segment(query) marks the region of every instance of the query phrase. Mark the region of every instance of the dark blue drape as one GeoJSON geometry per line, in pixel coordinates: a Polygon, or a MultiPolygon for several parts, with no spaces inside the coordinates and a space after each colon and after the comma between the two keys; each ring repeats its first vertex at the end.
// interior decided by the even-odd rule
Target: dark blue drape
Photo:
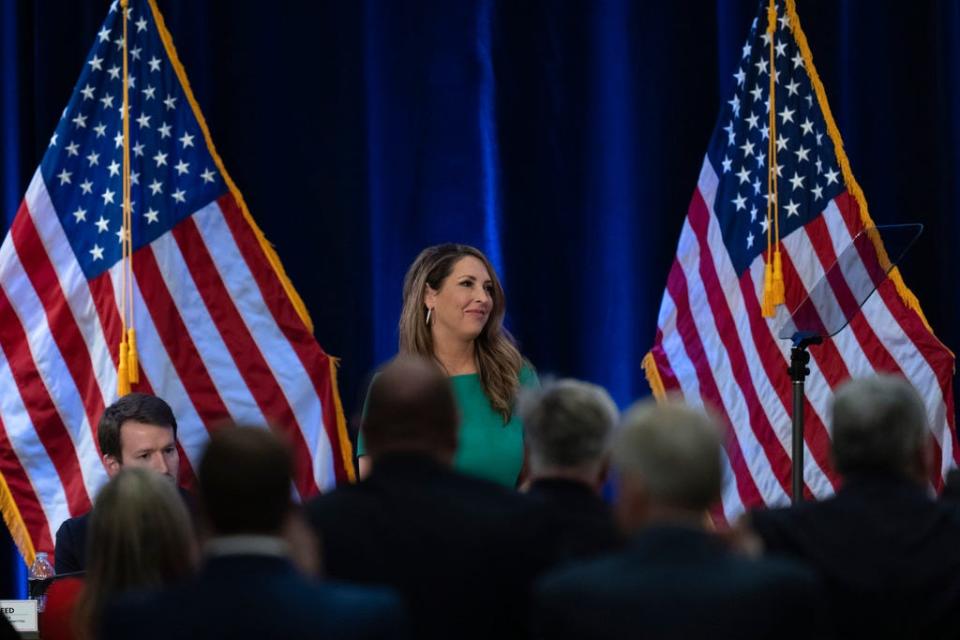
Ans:
{"type": "MultiPolygon", "coordinates": [[[[732,88],[732,73],[756,6],[755,0],[704,2],[449,0],[284,3],[159,1],[219,151],[311,311],[321,345],[342,359],[341,388],[348,414],[356,410],[370,368],[394,354],[402,275],[418,251],[428,244],[453,240],[477,245],[490,255],[508,289],[508,325],[541,373],[578,376],[607,386],[621,406],[648,392],[639,364],[654,335],[659,301],[683,218],[720,105],[732,88]]],[[[877,222],[922,221],[928,230],[902,269],[937,333],[952,348],[960,337],[954,257],[960,237],[958,159],[960,148],[960,4],[930,0],[907,2],[798,0],[798,9],[853,166],[877,222]]],[[[12,217],[72,88],[109,1],[0,0],[0,121],[3,127],[0,192],[7,221],[12,217]]],[[[12,570],[0,596],[13,594],[12,570]]]]}

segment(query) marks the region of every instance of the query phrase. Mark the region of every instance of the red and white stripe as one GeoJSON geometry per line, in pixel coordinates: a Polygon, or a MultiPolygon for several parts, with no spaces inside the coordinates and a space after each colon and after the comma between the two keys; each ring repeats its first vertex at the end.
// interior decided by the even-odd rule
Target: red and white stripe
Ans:
{"type": "MultiPolygon", "coordinates": [[[[712,406],[729,426],[725,457],[727,481],[722,496],[722,518],[728,521],[747,508],[786,504],[790,493],[792,392],[787,370],[791,343],[776,336],[790,309],[801,302],[863,228],[855,200],[845,193],[825,204],[823,215],[782,239],[787,304],[778,310],[779,317],[767,320],[760,313],[764,268],[762,255],[738,278],[726,250],[713,204],[719,177],[706,158],[683,228],[660,309],[657,337],[651,355],[666,391],[679,393],[690,403],[712,406]]],[[[811,350],[811,374],[806,381],[804,483],[807,496],[822,498],[833,494],[839,478],[829,464],[829,403],[834,389],[846,379],[883,371],[903,374],[923,395],[937,449],[937,470],[933,485],[940,487],[943,475],[960,460],[956,450],[951,381],[954,358],[899,296],[892,281],[886,278],[845,330],[811,350]]],[[[845,306],[851,302],[850,284],[837,271],[831,274],[829,293],[845,306]]]]}
{"type": "MultiPolygon", "coordinates": [[[[294,486],[303,499],[346,479],[329,359],[301,320],[237,202],[229,193],[184,220],[171,231],[134,254],[134,315],[142,382],[135,389],[155,393],[169,402],[178,420],[178,436],[183,454],[181,480],[190,483],[211,429],[226,420],[274,428],[291,444],[297,464],[294,486]]],[[[106,478],[96,443],[96,424],[104,407],[116,399],[117,349],[121,333],[120,313],[121,269],[119,264],[88,283],[71,249],[38,170],[0,253],[0,389],[0,467],[36,549],[51,550],[54,533],[64,519],[85,512],[106,478]]]]}

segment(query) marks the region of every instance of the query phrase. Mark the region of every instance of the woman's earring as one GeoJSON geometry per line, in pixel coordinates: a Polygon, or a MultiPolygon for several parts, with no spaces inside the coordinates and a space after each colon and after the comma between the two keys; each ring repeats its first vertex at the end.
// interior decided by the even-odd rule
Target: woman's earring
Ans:
{"type": "Polygon", "coordinates": [[[426,325],[429,326],[431,321],[432,308],[428,308],[428,311],[426,315],[426,325]]]}

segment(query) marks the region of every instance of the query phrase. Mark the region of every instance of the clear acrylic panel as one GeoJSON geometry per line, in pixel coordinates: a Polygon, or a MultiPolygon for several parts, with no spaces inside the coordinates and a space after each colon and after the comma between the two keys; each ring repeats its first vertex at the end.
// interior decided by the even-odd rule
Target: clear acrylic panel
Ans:
{"type": "Polygon", "coordinates": [[[888,274],[901,260],[923,231],[923,224],[903,224],[870,227],[861,231],[843,251],[821,280],[809,291],[808,296],[787,314],[778,333],[779,338],[797,341],[801,337],[820,336],[825,338],[835,335],[847,325],[888,274]]]}

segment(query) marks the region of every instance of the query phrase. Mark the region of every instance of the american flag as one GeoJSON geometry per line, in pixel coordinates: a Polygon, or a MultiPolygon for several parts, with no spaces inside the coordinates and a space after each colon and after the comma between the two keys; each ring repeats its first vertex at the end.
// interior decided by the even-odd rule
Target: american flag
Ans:
{"type": "MultiPolygon", "coordinates": [[[[735,91],[722,108],[686,217],[661,304],[654,346],[643,362],[655,394],[675,392],[694,404],[710,405],[726,419],[729,431],[725,453],[726,477],[718,519],[728,521],[750,507],[788,504],[791,493],[791,384],[786,370],[791,342],[777,338],[782,324],[861,231],[872,226],[864,197],[851,172],[792,0],[777,2],[773,36],[768,35],[768,2],[763,0],[731,82],[735,91]],[[771,72],[775,74],[774,110],[778,206],[786,303],[777,308],[777,316],[766,320],[761,313],[767,240],[767,187],[771,72]],[[769,64],[771,39],[775,65],[769,64]]],[[[845,380],[882,371],[898,373],[908,378],[925,399],[936,450],[936,471],[930,482],[939,489],[944,473],[958,462],[952,387],[954,356],[934,335],[912,295],[895,269],[840,333],[811,348],[810,376],[806,380],[804,490],[807,497],[822,498],[833,494],[839,480],[829,461],[829,406],[832,390],[845,380]]],[[[830,279],[832,294],[843,303],[850,297],[849,284],[842,277],[830,279]]]]}
{"type": "Polygon", "coordinates": [[[96,426],[103,408],[117,399],[123,267],[122,257],[123,91],[124,13],[127,29],[132,251],[133,324],[137,335],[141,381],[132,388],[166,398],[178,419],[182,482],[189,484],[211,429],[224,420],[274,426],[292,444],[297,464],[295,490],[304,499],[353,476],[351,453],[336,388],[335,364],[314,339],[308,314],[218,156],[154,0],[131,0],[125,11],[114,2],[87,58],[73,93],[0,250],[0,509],[28,564],[36,550],[52,550],[54,532],[65,518],[85,513],[106,477],[96,442],[96,426]]]}

